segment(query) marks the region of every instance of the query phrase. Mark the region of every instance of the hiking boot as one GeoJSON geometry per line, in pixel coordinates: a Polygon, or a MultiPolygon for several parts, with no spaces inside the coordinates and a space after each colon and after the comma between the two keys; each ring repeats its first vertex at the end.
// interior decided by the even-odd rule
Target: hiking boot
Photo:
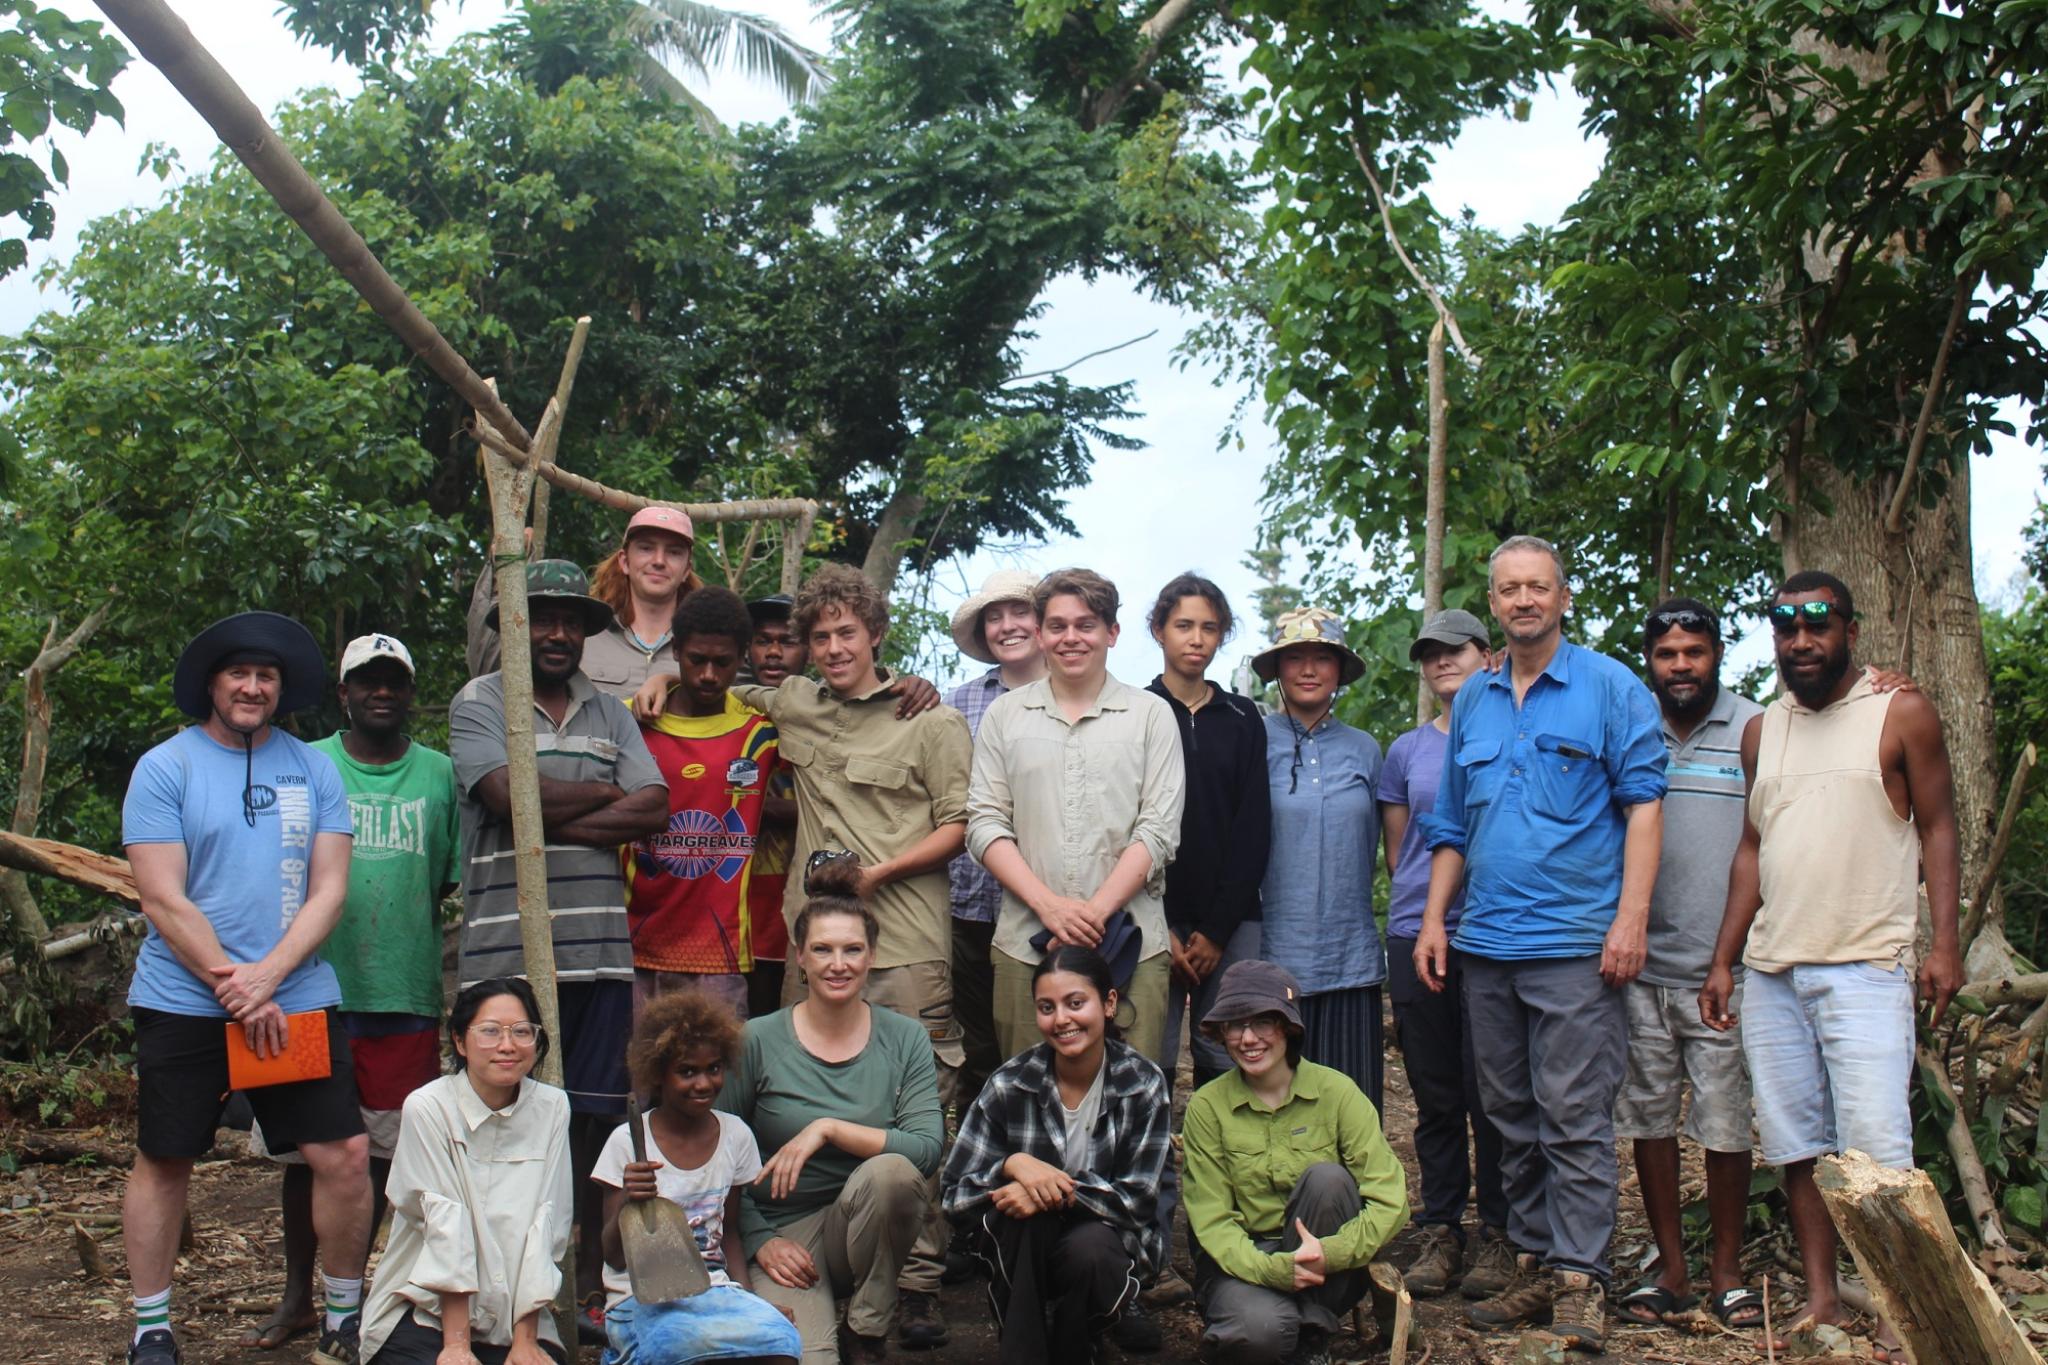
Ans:
{"type": "Polygon", "coordinates": [[[1469,1299],[1487,1299],[1501,1293],[1515,1276],[1517,1268],[1515,1248],[1501,1229],[1483,1226],[1479,1235],[1467,1241],[1461,1293],[1469,1299]]]}
{"type": "Polygon", "coordinates": [[[907,1349],[919,1350],[935,1348],[946,1344],[950,1333],[934,1293],[904,1290],[898,1297],[897,1327],[899,1343],[907,1349]]]}
{"type": "Polygon", "coordinates": [[[324,1330],[311,1356],[312,1365],[360,1365],[360,1333],[361,1319],[359,1313],[351,1313],[334,1328],[324,1330]]]}
{"type": "Polygon", "coordinates": [[[1461,1273],[1461,1256],[1455,1231],[1446,1225],[1430,1224],[1421,1228],[1422,1247],[1402,1277],[1410,1295],[1419,1298],[1432,1298],[1442,1294],[1461,1273]]]}
{"type": "Polygon", "coordinates": [[[1282,1365],[1332,1365],[1326,1334],[1316,1329],[1305,1327],[1299,1330],[1296,1348],[1282,1360],[1282,1365]]]}
{"type": "Polygon", "coordinates": [[[1534,1255],[1523,1253],[1516,1257],[1516,1272],[1507,1285],[1496,1295],[1474,1304],[1467,1311],[1467,1317],[1472,1326],[1486,1332],[1527,1325],[1542,1325],[1550,1321],[1552,1309],[1553,1280],[1534,1255]]]}
{"type": "Polygon", "coordinates": [[[940,1278],[941,1286],[953,1286],[970,1281],[980,1273],[980,1265],[977,1259],[964,1244],[964,1239],[956,1236],[945,1255],[940,1278]]]}
{"type": "Polygon", "coordinates": [[[1603,1353],[1606,1322],[1604,1286],[1596,1278],[1581,1272],[1560,1270],[1555,1272],[1550,1332],[1568,1346],[1594,1354],[1603,1353]]]}
{"type": "Polygon", "coordinates": [[[1139,1354],[1152,1354],[1160,1351],[1163,1343],[1162,1330],[1140,1299],[1135,1299],[1126,1305],[1113,1330],[1113,1339],[1124,1351],[1139,1354]]]}
{"type": "Polygon", "coordinates": [[[854,1331],[842,1320],[839,1326],[837,1337],[841,1365],[882,1365],[888,1358],[887,1341],[885,1336],[865,1336],[854,1331]]]}
{"type": "Polygon", "coordinates": [[[133,1342],[128,1349],[127,1358],[128,1365],[182,1365],[182,1355],[171,1329],[157,1328],[144,1333],[139,1341],[133,1342]]]}
{"type": "Polygon", "coordinates": [[[1191,1300],[1194,1295],[1193,1288],[1170,1266],[1160,1272],[1152,1285],[1141,1292],[1139,1300],[1148,1307],[1155,1308],[1174,1306],[1191,1300]]]}

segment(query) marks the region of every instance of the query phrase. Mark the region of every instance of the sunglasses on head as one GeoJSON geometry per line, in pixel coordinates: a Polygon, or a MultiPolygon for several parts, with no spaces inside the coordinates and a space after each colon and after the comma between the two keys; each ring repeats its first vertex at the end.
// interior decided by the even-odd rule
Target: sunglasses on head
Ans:
{"type": "Polygon", "coordinates": [[[1718,622],[1711,614],[1692,608],[1676,608],[1651,614],[1644,625],[1647,639],[1655,640],[1675,627],[1691,633],[1718,636],[1718,622]]]}
{"type": "Polygon", "coordinates": [[[1844,621],[1852,620],[1852,613],[1829,601],[1815,600],[1802,603],[1777,603],[1770,606],[1767,615],[1774,632],[1788,636],[1796,633],[1802,623],[1816,632],[1825,631],[1833,620],[1838,618],[1844,621]]]}
{"type": "Polygon", "coordinates": [[[841,859],[856,856],[849,850],[818,849],[811,854],[806,863],[805,874],[807,878],[825,864],[841,859]]]}

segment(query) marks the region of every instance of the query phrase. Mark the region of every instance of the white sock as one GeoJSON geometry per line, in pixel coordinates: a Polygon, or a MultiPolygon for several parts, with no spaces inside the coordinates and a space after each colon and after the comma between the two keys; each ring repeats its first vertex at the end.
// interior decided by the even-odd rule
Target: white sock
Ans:
{"type": "Polygon", "coordinates": [[[170,1328],[170,1308],[171,1289],[167,1288],[161,1292],[147,1296],[135,1296],[133,1300],[136,1323],[132,1343],[139,1344],[147,1332],[170,1328]]]}
{"type": "Polygon", "coordinates": [[[339,1279],[322,1273],[325,1304],[324,1330],[331,1331],[338,1329],[343,1321],[358,1312],[361,1304],[363,1280],[359,1277],[352,1279],[339,1279]]]}

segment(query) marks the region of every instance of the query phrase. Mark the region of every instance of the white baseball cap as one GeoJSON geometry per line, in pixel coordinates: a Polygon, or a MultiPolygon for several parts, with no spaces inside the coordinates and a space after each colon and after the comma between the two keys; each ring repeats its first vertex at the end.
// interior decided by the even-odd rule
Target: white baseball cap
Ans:
{"type": "Polygon", "coordinates": [[[378,659],[393,659],[399,662],[411,676],[416,672],[413,660],[407,647],[393,636],[376,633],[357,637],[349,642],[343,653],[339,670],[340,677],[345,680],[356,669],[378,659]]]}

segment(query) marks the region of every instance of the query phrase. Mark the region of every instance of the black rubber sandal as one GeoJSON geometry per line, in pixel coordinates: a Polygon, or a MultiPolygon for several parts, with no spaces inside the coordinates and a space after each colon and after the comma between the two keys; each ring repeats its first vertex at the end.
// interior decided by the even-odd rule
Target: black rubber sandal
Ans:
{"type": "Polygon", "coordinates": [[[1712,1295],[1707,1304],[1708,1309],[1723,1326],[1736,1330],[1751,1330],[1763,1327],[1763,1298],[1758,1290],[1745,1286],[1740,1286],[1712,1295]],[[1736,1321],[1736,1315],[1745,1313],[1754,1315],[1745,1321],[1736,1321]]]}
{"type": "Polygon", "coordinates": [[[1666,1316],[1686,1312],[1697,1306],[1699,1302],[1697,1295],[1678,1295],[1654,1281],[1647,1281],[1631,1290],[1616,1303],[1616,1311],[1621,1320],[1630,1325],[1656,1327],[1664,1326],[1666,1316]]]}

